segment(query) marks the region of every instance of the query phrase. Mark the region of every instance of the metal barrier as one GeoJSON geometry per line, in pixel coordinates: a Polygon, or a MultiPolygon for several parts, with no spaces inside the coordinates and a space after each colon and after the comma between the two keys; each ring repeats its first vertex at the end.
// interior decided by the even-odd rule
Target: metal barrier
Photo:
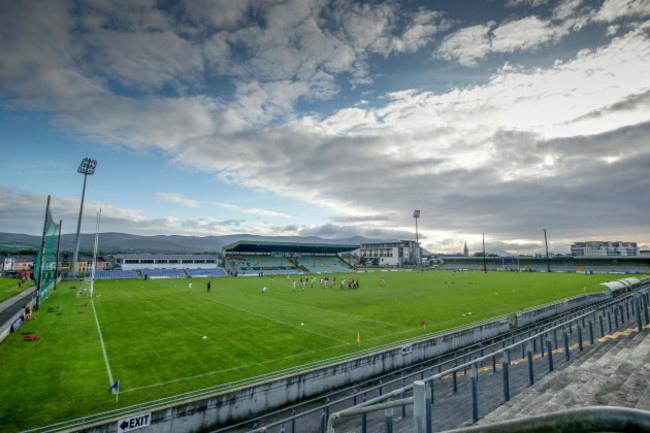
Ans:
{"type": "MultiPolygon", "coordinates": [[[[635,321],[639,332],[642,328],[644,318],[646,325],[650,324],[648,313],[649,296],[647,289],[631,295],[627,295],[605,305],[599,309],[573,318],[567,321],[545,329],[508,346],[434,374],[428,377],[423,376],[411,384],[357,405],[334,413],[329,416],[327,427],[327,433],[335,433],[335,422],[361,413],[365,415],[371,412],[385,409],[381,402],[398,395],[402,397],[402,407],[412,404],[414,431],[418,433],[431,432],[431,412],[434,401],[434,382],[446,378],[452,378],[453,392],[457,393],[456,377],[461,371],[463,375],[471,368],[470,382],[471,402],[471,419],[474,424],[478,421],[478,397],[477,393],[478,369],[487,362],[492,364],[492,373],[496,373],[496,358],[500,355],[503,359],[501,365],[503,381],[503,401],[510,401],[509,368],[511,364],[511,353],[521,346],[522,358],[526,360],[528,368],[528,385],[533,385],[535,380],[533,368],[533,352],[537,352],[537,340],[541,357],[546,357],[548,361],[548,373],[552,372],[555,367],[553,345],[558,352],[564,352],[565,362],[570,360],[570,352],[569,339],[576,327],[577,350],[584,351],[582,329],[587,327],[588,319],[589,343],[595,344],[593,326],[598,311],[601,338],[611,333],[627,321],[635,321]],[[557,331],[562,332],[562,347],[558,344],[557,331]],[[403,398],[406,393],[412,393],[411,400],[403,398]],[[607,318],[606,333],[603,321],[607,318]],[[548,349],[544,353],[544,340],[548,349]]],[[[362,420],[362,432],[367,431],[362,420]]]]}
{"type": "Polygon", "coordinates": [[[611,432],[650,431],[650,412],[642,410],[618,407],[597,406],[566,410],[527,418],[516,419],[483,426],[476,426],[446,431],[445,433],[513,433],[517,432],[538,433],[546,432],[567,433],[611,432]]]}
{"type": "MultiPolygon", "coordinates": [[[[509,340],[513,346],[517,340],[528,341],[540,329],[548,330],[555,326],[566,322],[568,317],[574,320],[579,317],[586,316],[585,312],[592,312],[609,304],[599,304],[595,306],[582,307],[560,319],[550,320],[531,331],[527,330],[518,334],[512,333],[509,337],[487,345],[474,345],[478,348],[472,352],[466,352],[458,356],[442,356],[431,360],[428,367],[424,367],[426,362],[421,363],[422,369],[413,373],[406,373],[412,368],[407,368],[396,371],[402,375],[394,380],[382,381],[385,377],[379,378],[379,385],[368,388],[362,391],[347,389],[350,394],[333,401],[329,400],[332,394],[327,396],[327,401],[324,405],[307,410],[299,414],[295,414],[296,404],[291,416],[275,421],[265,423],[263,427],[258,423],[264,419],[281,416],[282,410],[225,427],[214,431],[214,433],[222,433],[232,430],[241,431],[247,425],[254,424],[253,430],[246,430],[252,433],[276,431],[280,433],[287,431],[295,432],[295,423],[302,418],[302,423],[307,424],[310,417],[329,415],[331,409],[337,406],[352,403],[352,406],[361,407],[357,403],[358,398],[364,400],[363,406],[382,401],[388,396],[403,396],[412,386],[405,386],[406,380],[412,380],[418,377],[422,379],[430,374],[434,374],[436,370],[440,373],[445,365],[457,367],[464,370],[463,365],[472,365],[466,361],[485,355],[484,352],[492,353],[502,348],[506,348],[509,340]],[[397,386],[396,395],[386,393],[386,391],[397,386]],[[378,397],[368,400],[375,393],[378,397]],[[432,362],[441,362],[430,367],[432,362]],[[285,430],[285,425],[290,426],[289,430],[285,430]]],[[[532,339],[534,352],[540,351],[544,353],[544,346],[540,340],[538,347],[536,340],[532,339]]],[[[362,418],[361,432],[366,432],[366,416],[370,411],[364,411],[362,418]]],[[[496,357],[492,357],[492,371],[496,373],[496,357]]],[[[392,419],[392,409],[386,409],[386,419],[392,419]]],[[[324,397],[304,402],[306,406],[319,400],[323,401],[324,397]]],[[[456,373],[452,373],[455,393],[456,391],[456,373]]],[[[320,431],[325,432],[325,424],[321,423],[320,431]]],[[[405,418],[405,409],[402,405],[402,417],[405,418]]],[[[522,357],[526,353],[522,345],[522,357]]],[[[390,424],[386,421],[387,430],[390,424]]],[[[361,387],[366,384],[357,384],[361,387]]]]}
{"type": "MultiPolygon", "coordinates": [[[[440,373],[445,365],[457,366],[459,362],[463,363],[487,352],[491,353],[499,348],[506,347],[507,340],[513,343],[524,338],[526,334],[531,335],[536,332],[527,329],[523,330],[515,330],[496,339],[492,339],[490,344],[479,343],[409,366],[355,385],[355,386],[302,402],[294,406],[291,416],[274,422],[266,423],[263,427],[259,427],[259,421],[280,415],[287,410],[283,409],[212,431],[215,433],[224,433],[232,430],[239,431],[247,425],[255,425],[250,433],[269,432],[275,428],[279,433],[283,433],[285,424],[292,426],[290,431],[295,432],[295,424],[298,419],[312,417],[322,413],[329,413],[330,408],[350,402],[356,407],[358,399],[363,399],[366,405],[382,399],[367,400],[367,397],[376,394],[380,397],[386,398],[385,390],[395,386],[404,387],[406,379],[418,376],[423,379],[429,369],[432,375],[436,369],[440,373]],[[296,414],[295,409],[304,406],[308,406],[326,399],[326,404],[296,414]],[[346,394],[343,398],[331,400],[335,395],[346,394]],[[370,387],[364,389],[365,385],[370,387]]],[[[581,307],[575,311],[564,316],[564,321],[567,317],[573,317],[592,310],[595,306],[581,307]]],[[[542,323],[545,328],[563,321],[556,318],[542,323]]],[[[325,431],[324,426],[320,431],[325,431]]],[[[540,329],[538,325],[535,329],[540,329]]],[[[454,384],[456,379],[454,374],[454,384]]]]}

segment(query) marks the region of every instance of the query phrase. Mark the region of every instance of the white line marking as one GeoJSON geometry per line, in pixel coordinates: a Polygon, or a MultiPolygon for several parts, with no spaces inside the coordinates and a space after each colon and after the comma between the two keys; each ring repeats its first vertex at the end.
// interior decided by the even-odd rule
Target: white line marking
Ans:
{"type": "Polygon", "coordinates": [[[107,370],[109,379],[109,386],[112,386],[114,383],[105,347],[102,334],[94,304],[93,298],[91,296],[91,302],[93,309],[95,319],[100,339],[100,341],[107,370]]]}
{"type": "MultiPolygon", "coordinates": [[[[303,356],[325,351],[337,349],[343,347],[349,346],[352,343],[343,343],[345,344],[309,351],[303,352],[296,354],[252,364],[241,365],[241,366],[210,372],[188,377],[181,378],[144,386],[121,391],[121,393],[135,392],[140,390],[147,389],[170,384],[204,377],[242,369],[262,365],[294,358],[298,358],[303,356]]],[[[404,333],[410,331],[402,331],[397,333],[383,335],[370,338],[363,340],[367,341],[404,333]]],[[[419,328],[414,328],[409,332],[414,332],[419,331],[419,328]]]]}

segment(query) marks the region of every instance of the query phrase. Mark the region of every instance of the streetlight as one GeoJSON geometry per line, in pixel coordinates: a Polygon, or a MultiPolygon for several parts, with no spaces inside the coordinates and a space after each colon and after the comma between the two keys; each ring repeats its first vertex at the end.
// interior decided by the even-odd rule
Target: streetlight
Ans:
{"type": "Polygon", "coordinates": [[[81,225],[84,201],[87,175],[93,175],[95,171],[97,165],[97,161],[89,158],[84,158],[81,163],[77,171],[79,173],[84,174],[84,180],[81,199],[77,230],[76,235],[75,248],[73,256],[72,272],[72,276],[76,276],[77,272],[77,266],[78,252],[80,241],[80,229],[81,225]]]}
{"type": "Polygon", "coordinates": [[[417,221],[420,216],[420,210],[414,210],[413,215],[414,220],[415,218],[416,236],[416,266],[419,267],[420,263],[420,252],[418,234],[418,228],[417,221]]]}

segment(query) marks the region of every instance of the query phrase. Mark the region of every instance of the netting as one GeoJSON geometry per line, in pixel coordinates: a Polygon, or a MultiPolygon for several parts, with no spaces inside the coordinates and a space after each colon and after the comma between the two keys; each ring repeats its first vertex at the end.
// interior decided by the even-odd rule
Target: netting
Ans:
{"type": "Polygon", "coordinates": [[[55,289],[57,281],[57,259],[60,233],[61,221],[57,223],[53,220],[49,207],[50,197],[48,197],[47,207],[42,241],[35,266],[35,272],[36,284],[40,291],[40,295],[39,300],[44,300],[55,289]]]}

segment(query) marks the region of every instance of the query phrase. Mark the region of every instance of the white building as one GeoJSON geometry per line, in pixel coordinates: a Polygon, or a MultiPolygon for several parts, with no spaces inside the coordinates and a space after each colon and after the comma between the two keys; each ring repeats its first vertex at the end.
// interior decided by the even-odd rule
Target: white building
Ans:
{"type": "Polygon", "coordinates": [[[628,256],[639,256],[640,252],[636,242],[624,242],[618,241],[614,242],[608,241],[589,241],[585,242],[576,242],[571,245],[571,255],[578,257],[605,257],[628,256]]]}
{"type": "Polygon", "coordinates": [[[417,258],[417,242],[409,240],[400,240],[402,241],[384,242],[362,244],[360,247],[360,257],[366,257],[371,264],[373,259],[378,258],[380,266],[401,266],[404,264],[410,264],[414,265],[417,258]]]}

